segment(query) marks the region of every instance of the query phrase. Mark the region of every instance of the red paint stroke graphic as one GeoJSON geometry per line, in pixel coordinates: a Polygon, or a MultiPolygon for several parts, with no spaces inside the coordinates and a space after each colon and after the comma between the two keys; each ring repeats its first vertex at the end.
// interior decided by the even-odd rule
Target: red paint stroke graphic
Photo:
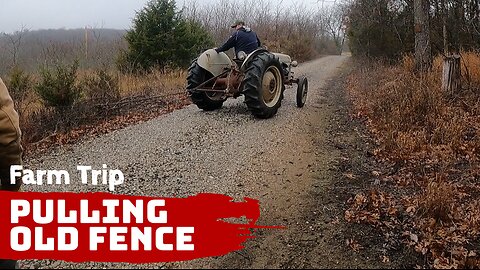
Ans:
{"type": "Polygon", "coordinates": [[[27,259],[49,259],[76,262],[115,262],[138,263],[170,262],[225,255],[233,251],[244,249],[243,245],[248,239],[253,238],[252,229],[280,227],[262,227],[256,225],[260,215],[259,201],[253,199],[245,198],[243,202],[234,202],[232,197],[215,194],[202,194],[186,198],[162,198],[115,195],[107,193],[44,193],[0,191],[0,253],[3,258],[20,260],[27,259]],[[238,222],[234,223],[223,220],[234,218],[238,222]]]}

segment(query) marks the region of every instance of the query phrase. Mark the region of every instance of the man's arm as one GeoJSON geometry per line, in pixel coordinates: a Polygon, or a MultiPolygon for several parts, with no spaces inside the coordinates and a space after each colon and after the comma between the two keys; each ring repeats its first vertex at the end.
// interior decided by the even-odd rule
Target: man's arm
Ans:
{"type": "Polygon", "coordinates": [[[258,47],[261,47],[261,42],[258,36],[259,35],[256,35],[257,39],[258,47]]]}
{"type": "Polygon", "coordinates": [[[225,43],[224,45],[223,45],[219,48],[215,49],[217,52],[218,53],[222,52],[227,51],[235,46],[236,42],[237,33],[236,33],[230,37],[225,43]]]}
{"type": "Polygon", "coordinates": [[[10,182],[10,165],[21,165],[22,159],[21,161],[22,149],[20,140],[21,138],[21,132],[19,126],[19,121],[17,112],[15,111],[13,102],[2,80],[0,78],[0,177],[1,183],[0,190],[4,190],[17,191],[20,187],[21,179],[17,179],[16,183],[12,184],[10,182]]]}

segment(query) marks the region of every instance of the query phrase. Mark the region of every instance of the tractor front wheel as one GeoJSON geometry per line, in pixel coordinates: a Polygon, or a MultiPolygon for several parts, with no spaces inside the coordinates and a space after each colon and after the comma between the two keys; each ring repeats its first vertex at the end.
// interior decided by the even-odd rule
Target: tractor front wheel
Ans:
{"type": "Polygon", "coordinates": [[[297,107],[301,108],[305,105],[307,97],[308,89],[308,79],[305,77],[303,76],[298,79],[297,93],[296,98],[297,107]]]}

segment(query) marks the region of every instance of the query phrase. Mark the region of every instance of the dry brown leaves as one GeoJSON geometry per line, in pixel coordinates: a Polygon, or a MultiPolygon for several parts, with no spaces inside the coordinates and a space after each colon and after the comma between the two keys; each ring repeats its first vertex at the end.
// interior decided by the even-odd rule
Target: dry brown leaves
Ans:
{"type": "Polygon", "coordinates": [[[398,224],[397,215],[399,211],[398,206],[396,202],[391,195],[383,192],[378,192],[377,190],[373,190],[366,194],[357,194],[347,202],[350,206],[348,210],[345,211],[345,218],[348,222],[367,223],[374,225],[380,225],[391,226],[394,224],[398,224]]]}
{"type": "MultiPolygon", "coordinates": [[[[397,235],[405,244],[424,256],[426,263],[423,267],[431,267],[440,269],[453,268],[480,268],[480,138],[480,111],[477,107],[480,96],[474,89],[480,89],[480,81],[465,82],[472,90],[465,89],[454,98],[444,96],[438,89],[441,67],[437,58],[432,72],[419,79],[405,66],[379,66],[354,72],[351,76],[347,87],[356,109],[355,116],[364,118],[367,126],[380,147],[374,153],[376,158],[388,162],[402,161],[400,169],[387,176],[378,175],[383,183],[390,183],[374,190],[356,194],[348,201],[348,208],[345,213],[345,219],[350,222],[365,223],[380,227],[390,235],[397,235]]],[[[480,63],[480,54],[468,53],[465,57],[465,67],[476,74],[480,74],[480,67],[472,63],[480,63]]]]}

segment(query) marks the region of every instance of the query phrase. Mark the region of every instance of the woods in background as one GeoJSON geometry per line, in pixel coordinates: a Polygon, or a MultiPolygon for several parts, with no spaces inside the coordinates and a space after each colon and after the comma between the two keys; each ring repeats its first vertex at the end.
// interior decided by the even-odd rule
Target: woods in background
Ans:
{"type": "MultiPolygon", "coordinates": [[[[397,59],[406,53],[413,53],[415,48],[414,0],[353,0],[348,11],[349,21],[348,35],[350,42],[350,48],[354,55],[392,59],[397,59]]],[[[446,22],[446,44],[453,53],[462,50],[480,49],[480,0],[428,0],[430,19],[430,41],[433,55],[444,53],[443,25],[444,15],[446,22]]]]}
{"type": "Polygon", "coordinates": [[[247,0],[240,3],[236,1],[224,0],[216,3],[202,5],[192,1],[185,9],[185,14],[190,18],[204,25],[212,34],[215,39],[216,44],[221,44],[231,31],[229,27],[231,23],[239,18],[245,21],[248,26],[254,29],[267,47],[272,51],[285,53],[300,61],[309,60],[321,54],[339,54],[342,50],[344,34],[343,19],[344,6],[340,4],[325,6],[322,10],[320,2],[315,9],[302,3],[294,2],[290,7],[281,1],[257,0],[247,0]]]}
{"type": "MultiPolygon", "coordinates": [[[[211,36],[214,42],[211,46],[219,46],[231,33],[230,25],[234,20],[242,19],[257,32],[263,42],[270,50],[289,54],[298,61],[306,61],[322,54],[337,54],[341,52],[344,39],[343,17],[344,5],[327,5],[322,9],[320,3],[313,8],[302,3],[284,4],[271,0],[247,0],[240,3],[232,0],[224,0],[207,4],[189,1],[184,7],[171,0],[153,0],[150,4],[175,8],[175,16],[180,17],[186,23],[183,28],[198,32],[195,36],[197,40],[203,36],[207,41],[211,36]]],[[[124,58],[132,57],[120,51],[140,50],[133,40],[143,35],[143,43],[148,43],[153,50],[143,57],[151,57],[156,54],[155,49],[161,50],[171,42],[165,38],[158,38],[161,33],[152,28],[155,20],[151,18],[149,29],[142,31],[103,29],[99,27],[88,27],[84,29],[64,30],[50,30],[30,31],[24,28],[13,34],[0,34],[0,75],[7,75],[15,67],[31,72],[36,71],[39,66],[60,61],[71,64],[75,59],[79,60],[80,69],[86,69],[106,66],[114,68],[120,55],[124,58]]],[[[183,55],[188,58],[193,58],[204,46],[191,46],[196,40],[182,39],[177,49],[185,48],[183,55]],[[191,53],[184,52],[191,49],[191,53]]],[[[158,53],[156,62],[178,64],[182,67],[188,61],[169,58],[169,54],[158,53]]],[[[184,38],[182,33],[173,33],[173,24],[164,24],[167,28],[157,29],[162,32],[184,38]]],[[[159,17],[164,16],[165,12],[158,10],[159,17]]],[[[149,17],[144,15],[143,23],[149,17]]]]}

